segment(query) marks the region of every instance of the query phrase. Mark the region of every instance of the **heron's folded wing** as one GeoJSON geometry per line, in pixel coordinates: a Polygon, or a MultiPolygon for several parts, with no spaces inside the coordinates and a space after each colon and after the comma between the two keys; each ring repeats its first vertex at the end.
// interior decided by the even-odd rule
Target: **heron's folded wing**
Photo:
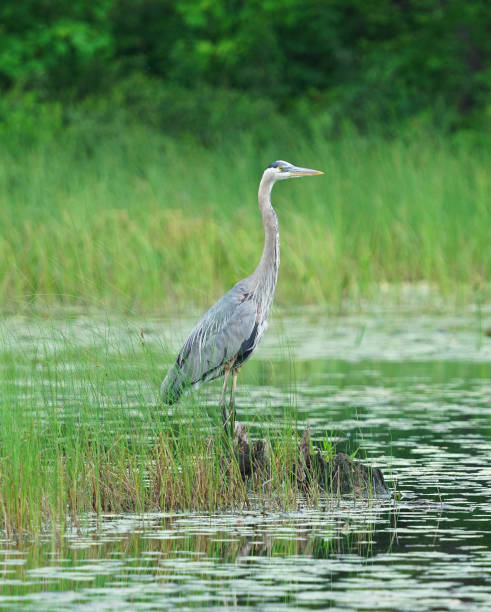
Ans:
{"type": "Polygon", "coordinates": [[[256,306],[251,300],[241,301],[234,295],[226,295],[207,313],[191,333],[178,356],[176,365],[181,369],[190,385],[205,379],[212,373],[227,363],[238,354],[244,342],[247,342],[253,333],[256,322],[256,306]]]}

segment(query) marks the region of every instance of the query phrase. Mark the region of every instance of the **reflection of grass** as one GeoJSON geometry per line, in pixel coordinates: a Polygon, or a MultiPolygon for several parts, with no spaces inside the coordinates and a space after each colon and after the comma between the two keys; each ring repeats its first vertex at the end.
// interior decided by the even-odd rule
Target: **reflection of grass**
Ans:
{"type": "Polygon", "coordinates": [[[339,303],[346,297],[357,298],[369,292],[375,283],[428,280],[455,298],[473,299],[490,275],[489,239],[491,188],[489,150],[459,141],[432,136],[387,142],[365,138],[347,138],[331,143],[320,139],[290,138],[262,149],[260,154],[246,139],[208,151],[170,141],[142,129],[129,129],[115,137],[96,140],[81,134],[68,134],[60,141],[26,147],[12,143],[1,149],[0,165],[0,305],[21,304],[30,299],[40,303],[77,302],[135,308],[172,308],[177,302],[207,305],[237,280],[252,271],[262,249],[262,230],[255,195],[260,174],[267,163],[278,157],[326,170],[326,176],[287,182],[274,188],[273,198],[279,214],[283,255],[276,303],[339,303]]]}
{"type": "MultiPolygon", "coordinates": [[[[380,552],[386,552],[386,532],[391,511],[370,511],[362,518],[353,508],[337,509],[337,516],[324,512],[290,515],[283,513],[265,515],[263,523],[255,514],[251,523],[250,516],[231,513],[225,518],[223,513],[199,518],[179,515],[172,517],[139,517],[128,515],[119,523],[120,517],[108,518],[96,524],[92,517],[84,523],[85,536],[79,537],[73,530],[66,538],[17,541],[14,547],[23,551],[26,564],[9,566],[8,578],[2,582],[2,597],[62,590],[89,590],[90,582],[100,590],[130,583],[134,586],[141,580],[148,582],[150,575],[154,581],[182,584],[184,577],[188,585],[194,581],[202,587],[204,580],[210,579],[209,589],[220,589],[221,604],[228,604],[222,585],[224,580],[236,578],[238,568],[242,579],[245,571],[250,572],[249,589],[254,582],[257,595],[262,593],[263,583],[252,579],[276,570],[277,579],[287,584],[301,580],[305,588],[305,573],[310,569],[297,561],[295,565],[299,573],[292,571],[291,556],[301,556],[307,559],[332,559],[334,555],[349,554],[361,561],[373,556],[374,540],[380,540],[380,552]],[[32,570],[41,568],[44,580],[26,581],[32,570]],[[73,571],[84,576],[85,580],[73,580],[73,571]],[[217,565],[220,564],[220,579],[215,581],[217,565]],[[278,565],[286,570],[280,576],[278,565]],[[205,566],[199,563],[198,559],[206,560],[205,566]],[[114,564],[115,556],[121,560],[114,564]],[[64,560],[61,567],[58,559],[64,560]]],[[[187,594],[175,587],[173,600],[167,594],[166,603],[170,605],[179,597],[181,606],[187,594]]],[[[230,589],[230,607],[236,607],[236,589],[230,589]]],[[[190,601],[190,608],[194,602],[199,609],[206,607],[207,599],[190,601]]],[[[284,599],[291,597],[286,591],[284,599]]]]}

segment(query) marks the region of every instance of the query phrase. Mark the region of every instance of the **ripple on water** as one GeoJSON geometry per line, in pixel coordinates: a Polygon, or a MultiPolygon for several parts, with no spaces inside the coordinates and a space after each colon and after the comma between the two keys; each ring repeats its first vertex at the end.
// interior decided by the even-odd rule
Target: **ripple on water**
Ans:
{"type": "MultiPolygon", "coordinates": [[[[370,504],[343,499],[316,509],[302,507],[291,513],[253,511],[209,514],[195,513],[84,517],[81,536],[70,530],[56,546],[50,538],[31,544],[0,540],[0,608],[7,610],[107,610],[224,609],[307,610],[329,608],[335,610],[491,610],[491,370],[491,340],[479,336],[476,319],[468,317],[393,314],[387,316],[329,318],[304,314],[277,321],[250,367],[238,399],[239,418],[254,428],[262,421],[265,404],[279,427],[285,406],[295,405],[300,429],[309,421],[316,444],[326,435],[359,448],[363,460],[380,467],[403,494],[402,500],[378,501],[370,504]],[[294,386],[288,355],[295,355],[294,386]]],[[[62,322],[56,335],[56,322],[28,324],[18,317],[9,327],[8,334],[22,354],[34,353],[41,342],[48,352],[61,349],[68,335],[73,347],[105,346],[109,334],[108,350],[116,354],[139,337],[140,322],[95,326],[81,318],[62,322]]],[[[152,402],[154,394],[139,362],[127,370],[136,414],[142,409],[142,395],[152,402]]],[[[170,337],[176,328],[183,337],[191,320],[171,327],[168,321],[145,322],[145,341],[157,351],[164,327],[170,337]]],[[[217,387],[203,387],[203,402],[215,406],[217,387]]],[[[36,391],[22,378],[14,386],[35,401],[36,391]]],[[[67,402],[77,389],[75,382],[70,389],[58,388],[67,402]]],[[[67,369],[76,377],[80,365],[67,362],[67,369]]]]}

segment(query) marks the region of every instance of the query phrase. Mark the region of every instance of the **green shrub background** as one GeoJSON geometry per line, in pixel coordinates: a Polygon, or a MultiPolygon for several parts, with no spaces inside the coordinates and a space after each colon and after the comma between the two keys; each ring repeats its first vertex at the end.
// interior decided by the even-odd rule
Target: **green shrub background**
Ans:
{"type": "Polygon", "coordinates": [[[181,303],[207,304],[254,267],[261,251],[262,234],[255,196],[262,168],[278,157],[325,170],[325,177],[275,187],[282,237],[282,263],[277,303],[337,304],[369,294],[375,286],[420,281],[433,284],[453,302],[486,299],[491,267],[489,243],[490,212],[491,14],[487,1],[254,0],[246,2],[218,0],[70,0],[3,0],[0,11],[0,307],[17,309],[23,305],[63,303],[143,309],[174,308],[181,303]]]}

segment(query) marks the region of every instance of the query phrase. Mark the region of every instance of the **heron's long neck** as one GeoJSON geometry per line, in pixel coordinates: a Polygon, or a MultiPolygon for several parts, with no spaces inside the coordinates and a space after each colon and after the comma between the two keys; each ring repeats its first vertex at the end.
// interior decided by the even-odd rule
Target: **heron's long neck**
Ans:
{"type": "Polygon", "coordinates": [[[277,279],[280,255],[279,238],[279,230],[277,216],[271,204],[270,198],[272,187],[274,183],[270,177],[263,176],[259,188],[258,195],[259,207],[262,215],[265,234],[265,240],[264,247],[261,259],[253,275],[254,280],[260,285],[267,294],[271,293],[271,299],[275,288],[277,279]]]}

